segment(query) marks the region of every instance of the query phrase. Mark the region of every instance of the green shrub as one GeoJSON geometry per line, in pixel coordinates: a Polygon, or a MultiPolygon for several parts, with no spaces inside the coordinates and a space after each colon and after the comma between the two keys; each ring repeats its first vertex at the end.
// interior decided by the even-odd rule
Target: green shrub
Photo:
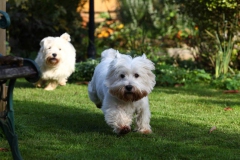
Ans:
{"type": "Polygon", "coordinates": [[[234,74],[225,74],[227,75],[222,75],[217,78],[216,78],[211,81],[211,85],[215,88],[221,89],[232,90],[236,90],[240,89],[240,74],[232,75],[234,74]]]}
{"type": "Polygon", "coordinates": [[[240,73],[234,75],[229,73],[225,75],[222,75],[217,78],[216,78],[212,75],[209,73],[205,72],[205,70],[201,69],[197,69],[191,70],[173,66],[174,65],[168,65],[158,64],[157,63],[155,72],[156,76],[156,81],[158,86],[166,86],[185,85],[191,85],[208,84],[213,88],[228,90],[239,90],[240,88],[240,73]]]}
{"type": "Polygon", "coordinates": [[[76,63],[75,70],[75,72],[69,77],[69,81],[90,81],[93,75],[95,67],[96,67],[99,62],[98,60],[88,59],[87,61],[76,63]]]}
{"type": "MultiPolygon", "coordinates": [[[[155,65],[156,85],[165,87],[166,86],[185,85],[190,85],[209,84],[211,87],[220,89],[231,90],[236,90],[240,89],[240,74],[236,74],[236,75],[229,74],[223,75],[217,78],[213,78],[213,76],[209,73],[205,72],[205,70],[201,69],[194,69],[192,70],[171,65],[162,63],[156,63],[155,65]]],[[[88,59],[87,61],[76,63],[76,65],[75,72],[69,77],[69,81],[72,82],[81,81],[79,82],[86,81],[90,81],[93,75],[95,67],[99,64],[99,60],[88,59]]]]}
{"type": "Polygon", "coordinates": [[[177,84],[187,85],[191,84],[208,83],[211,81],[211,75],[203,70],[196,69],[192,70],[182,68],[173,66],[174,65],[166,65],[158,64],[157,63],[155,72],[156,76],[157,85],[164,86],[173,86],[177,84]]]}
{"type": "Polygon", "coordinates": [[[176,67],[175,67],[171,65],[156,65],[156,69],[155,72],[157,85],[164,86],[172,86],[176,84],[180,84],[185,83],[185,76],[183,75],[186,75],[186,70],[176,67]]]}

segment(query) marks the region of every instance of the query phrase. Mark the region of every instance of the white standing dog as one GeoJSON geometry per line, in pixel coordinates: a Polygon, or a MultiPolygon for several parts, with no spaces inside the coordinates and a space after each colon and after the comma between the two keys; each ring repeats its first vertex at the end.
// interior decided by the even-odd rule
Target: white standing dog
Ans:
{"type": "Polygon", "coordinates": [[[88,90],[90,99],[95,103],[98,108],[101,108],[104,114],[106,123],[113,128],[113,131],[118,134],[125,134],[131,131],[131,127],[134,117],[136,121],[135,126],[135,131],[145,134],[151,133],[150,119],[151,115],[150,111],[149,106],[148,94],[152,91],[155,84],[155,76],[152,71],[155,69],[153,62],[146,58],[145,53],[141,56],[133,58],[130,56],[121,54],[117,51],[113,49],[108,49],[103,51],[101,56],[102,58],[100,63],[95,69],[94,74],[91,81],[88,86],[88,90]]]}

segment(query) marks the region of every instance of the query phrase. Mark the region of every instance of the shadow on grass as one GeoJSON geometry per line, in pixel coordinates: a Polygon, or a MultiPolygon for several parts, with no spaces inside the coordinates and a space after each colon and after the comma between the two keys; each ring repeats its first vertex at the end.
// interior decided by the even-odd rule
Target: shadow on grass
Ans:
{"type": "Polygon", "coordinates": [[[92,113],[87,110],[86,110],[79,108],[68,107],[57,105],[51,105],[42,103],[34,103],[30,102],[28,103],[20,101],[15,101],[15,106],[21,106],[21,110],[20,113],[16,112],[15,114],[20,114],[21,116],[21,121],[25,121],[25,125],[35,126],[35,127],[40,129],[41,131],[41,127],[48,129],[46,131],[52,132],[56,132],[59,130],[67,130],[74,133],[89,132],[95,132],[102,133],[100,132],[108,133],[112,133],[110,132],[106,132],[106,128],[108,128],[108,127],[105,123],[104,119],[103,114],[99,113],[92,113]],[[24,117],[28,118],[26,119],[22,118],[24,117]]]}
{"type": "MultiPolygon", "coordinates": [[[[232,133],[218,129],[209,135],[209,126],[200,125],[190,122],[181,121],[167,117],[152,116],[151,123],[154,134],[148,135],[143,135],[132,132],[123,137],[119,137],[112,133],[112,129],[105,123],[103,115],[101,111],[84,108],[86,104],[79,104],[80,107],[67,106],[63,106],[58,103],[54,104],[39,103],[34,101],[26,101],[14,100],[16,127],[16,131],[20,141],[20,150],[23,150],[22,154],[25,159],[115,159],[123,160],[136,159],[240,159],[240,154],[239,150],[240,142],[240,137],[239,133],[232,133]]],[[[216,103],[215,99],[220,97],[217,91],[204,91],[204,89],[200,91],[178,88],[164,89],[158,88],[153,92],[163,92],[169,94],[182,94],[191,95],[195,94],[203,98],[213,96],[215,100],[206,99],[212,103],[216,103]]],[[[32,88],[31,84],[23,82],[19,82],[15,87],[28,87],[32,88]]],[[[89,107],[95,107],[92,103],[89,107]]]]}
{"type": "Polygon", "coordinates": [[[170,87],[172,88],[164,87],[158,87],[153,90],[156,90],[158,92],[163,92],[169,94],[179,94],[179,93],[183,94],[194,95],[198,95],[203,97],[207,96],[205,97],[212,96],[218,96],[222,95],[223,91],[219,90],[209,89],[211,88],[206,88],[206,86],[202,86],[204,87],[170,87]]]}
{"type": "Polygon", "coordinates": [[[183,95],[187,95],[191,96],[193,95],[198,96],[198,100],[196,100],[196,101],[222,105],[224,104],[224,107],[229,106],[240,106],[240,93],[234,93],[232,94],[226,93],[225,94],[223,90],[219,90],[211,89],[204,87],[200,88],[200,87],[187,88],[183,87],[173,88],[166,88],[162,87],[164,88],[155,88],[154,92],[159,93],[164,93],[172,95],[179,94],[183,95]]]}
{"type": "Polygon", "coordinates": [[[228,159],[240,159],[240,154],[238,151],[240,144],[240,133],[228,133],[223,131],[217,130],[213,131],[211,134],[209,133],[210,127],[208,126],[202,126],[189,122],[183,122],[172,119],[164,118],[160,119],[152,119],[153,124],[151,125],[156,133],[162,140],[161,144],[162,148],[161,155],[164,157],[171,157],[170,159],[174,158],[179,159],[223,159],[221,160],[228,159]],[[157,120],[161,123],[156,123],[157,120]]]}
{"type": "MultiPolygon", "coordinates": [[[[88,158],[92,159],[97,157],[100,159],[146,159],[200,159],[204,158],[217,159],[235,159],[240,158],[240,154],[238,150],[240,145],[240,137],[239,133],[232,134],[217,130],[210,134],[208,133],[209,128],[189,122],[184,122],[168,118],[152,118],[151,122],[154,133],[150,135],[143,135],[132,132],[123,137],[117,137],[106,124],[104,121],[102,113],[94,113],[84,109],[63,107],[56,105],[49,105],[38,103],[31,103],[26,106],[26,102],[17,101],[15,106],[22,106],[22,110],[17,113],[17,119],[19,119],[17,125],[19,128],[17,130],[20,140],[23,141],[27,138],[31,138],[35,139],[34,132],[42,132],[43,136],[55,134],[66,134],[71,133],[68,138],[61,141],[62,145],[72,143],[76,145],[76,142],[69,141],[73,135],[81,137],[84,134],[89,137],[84,140],[84,137],[80,143],[86,148],[83,150],[68,152],[62,152],[55,155],[59,159],[65,159],[67,156],[69,159],[88,158]],[[25,127],[31,129],[23,130],[20,125],[26,126],[25,127]],[[28,131],[33,132],[32,134],[27,133],[28,131]]],[[[49,146],[50,150],[54,148],[49,146]]]]}

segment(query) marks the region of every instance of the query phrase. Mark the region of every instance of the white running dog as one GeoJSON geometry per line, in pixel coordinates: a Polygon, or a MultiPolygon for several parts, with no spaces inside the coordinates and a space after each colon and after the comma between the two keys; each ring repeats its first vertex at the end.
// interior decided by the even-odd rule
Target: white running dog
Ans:
{"type": "Polygon", "coordinates": [[[135,127],[135,131],[145,134],[151,133],[150,119],[151,115],[150,111],[149,106],[148,94],[152,91],[155,84],[155,76],[152,71],[155,69],[153,62],[146,58],[145,53],[141,56],[134,58],[130,56],[121,54],[117,51],[113,49],[108,49],[103,51],[101,57],[102,57],[101,62],[95,69],[94,74],[91,81],[88,86],[88,91],[90,99],[95,103],[98,108],[101,108],[104,114],[106,123],[113,128],[113,131],[118,134],[125,134],[131,131],[131,127],[133,119],[136,119],[135,127]]]}
{"type": "Polygon", "coordinates": [[[58,37],[47,37],[41,40],[40,45],[41,47],[35,60],[35,61],[40,67],[42,74],[41,78],[35,85],[38,87],[42,87],[43,85],[45,90],[54,90],[58,85],[58,84],[62,86],[66,85],[67,80],[70,75],[74,72],[75,68],[75,61],[76,53],[75,49],[71,43],[70,42],[70,35],[66,33],[65,33],[58,37]]]}

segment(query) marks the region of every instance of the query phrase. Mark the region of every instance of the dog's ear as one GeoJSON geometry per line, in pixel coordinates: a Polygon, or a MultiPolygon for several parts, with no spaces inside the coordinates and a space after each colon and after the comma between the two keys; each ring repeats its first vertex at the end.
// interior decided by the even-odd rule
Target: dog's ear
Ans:
{"type": "Polygon", "coordinates": [[[44,42],[46,38],[42,39],[40,42],[40,46],[42,47],[44,44],[44,42]]]}
{"type": "Polygon", "coordinates": [[[120,58],[121,55],[118,50],[116,50],[115,57],[116,58],[120,58]]]}
{"type": "Polygon", "coordinates": [[[45,45],[43,44],[50,43],[50,41],[54,38],[52,37],[47,37],[43,39],[42,39],[40,43],[40,46],[43,47],[45,45]]]}
{"type": "Polygon", "coordinates": [[[143,55],[141,57],[144,62],[144,65],[145,63],[148,67],[146,68],[149,68],[151,70],[155,70],[154,63],[149,59],[147,57],[144,52],[143,55]]]}
{"type": "Polygon", "coordinates": [[[147,59],[147,57],[146,57],[145,53],[143,53],[142,58],[147,59]]]}
{"type": "Polygon", "coordinates": [[[44,44],[48,38],[47,36],[46,38],[42,39],[40,43],[40,45],[41,47],[45,45],[44,44]]]}
{"type": "Polygon", "coordinates": [[[60,38],[62,38],[69,42],[71,41],[70,35],[67,33],[65,33],[61,35],[60,38]]]}

